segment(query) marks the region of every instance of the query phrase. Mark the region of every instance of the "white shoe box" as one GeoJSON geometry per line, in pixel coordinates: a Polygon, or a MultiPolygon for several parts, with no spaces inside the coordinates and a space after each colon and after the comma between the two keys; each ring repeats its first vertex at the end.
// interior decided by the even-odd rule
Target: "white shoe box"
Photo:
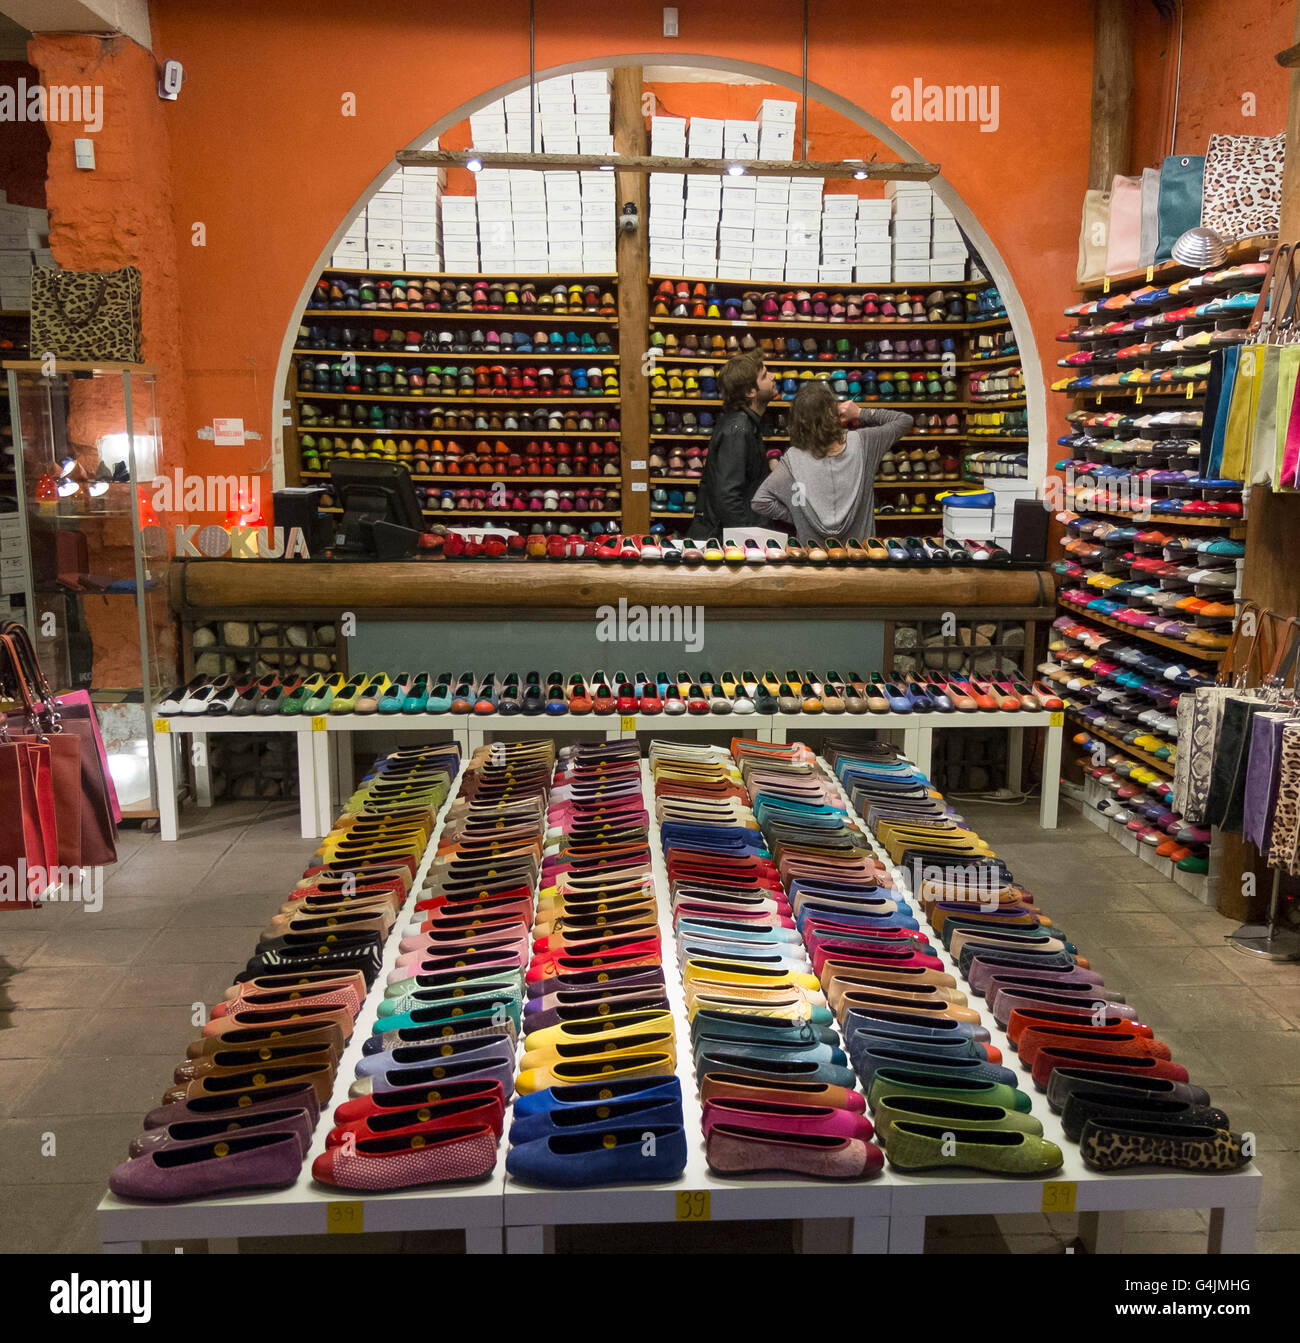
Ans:
{"type": "Polygon", "coordinates": [[[570,81],[575,97],[582,96],[603,95],[608,98],[612,82],[612,74],[610,70],[579,71],[567,77],[570,81]]]}
{"type": "Polygon", "coordinates": [[[403,253],[404,269],[411,272],[420,273],[436,273],[442,269],[442,254],[438,252],[433,252],[421,250],[413,250],[403,253]]]}
{"type": "MultiPolygon", "coordinates": [[[[754,212],[754,228],[759,229],[768,229],[785,231],[791,227],[791,221],[787,210],[778,206],[766,206],[758,205],[754,212]]],[[[799,221],[803,227],[816,227],[816,220],[811,226],[805,221],[799,221]]]]}
{"type": "Polygon", "coordinates": [[[857,216],[859,199],[855,194],[843,193],[824,193],[822,197],[822,216],[846,217],[853,221],[857,216]]]}
{"type": "Polygon", "coordinates": [[[820,228],[823,238],[832,237],[844,238],[850,245],[856,240],[857,225],[854,216],[823,215],[820,228]]]}
{"type": "Polygon", "coordinates": [[[765,282],[781,282],[784,278],[784,271],[782,267],[761,267],[755,264],[751,269],[749,278],[754,281],[765,282]]]}
{"type": "MultiPolygon", "coordinates": [[[[757,229],[757,208],[734,205],[728,200],[723,206],[720,216],[720,224],[724,227],[747,228],[753,230],[757,229]]],[[[784,233],[785,229],[784,219],[777,231],[784,233]]]]}
{"type": "Polygon", "coordinates": [[[893,203],[890,199],[868,198],[859,198],[857,216],[859,221],[889,221],[893,216],[893,203]]]}
{"type": "Polygon", "coordinates": [[[795,143],[793,125],[788,129],[775,130],[764,127],[760,132],[758,158],[769,161],[791,161],[794,157],[795,143]]]}
{"type": "Polygon", "coordinates": [[[591,136],[611,136],[611,131],[608,105],[602,114],[578,114],[573,119],[574,132],[578,137],[591,136]]]}
{"type": "Polygon", "coordinates": [[[756,123],[762,128],[787,125],[793,127],[795,123],[797,104],[793,101],[773,99],[763,99],[760,103],[756,123]]]}
{"type": "Polygon", "coordinates": [[[895,218],[893,228],[893,235],[895,242],[922,242],[928,245],[931,239],[930,230],[930,222],[928,218],[923,219],[895,218]]]}
{"type": "Polygon", "coordinates": [[[855,263],[858,267],[880,267],[887,271],[891,269],[893,260],[891,243],[886,242],[870,244],[858,243],[854,251],[855,263]]]}
{"type": "Polygon", "coordinates": [[[856,226],[855,236],[857,243],[888,243],[892,241],[892,236],[890,222],[886,220],[858,222],[856,226]]]}
{"type": "Polygon", "coordinates": [[[943,217],[936,215],[932,221],[932,236],[935,242],[963,242],[962,232],[956,222],[951,216],[943,217]]]}
{"type": "Polygon", "coordinates": [[[718,225],[686,222],[683,227],[683,241],[687,244],[698,244],[705,243],[716,245],[718,241],[718,225]]]}
{"type": "Polygon", "coordinates": [[[437,200],[442,193],[445,183],[431,177],[427,178],[422,177],[413,179],[408,176],[404,176],[403,181],[402,199],[406,201],[413,200],[437,200]]]}
{"type": "Polygon", "coordinates": [[[829,251],[823,248],[820,264],[822,268],[831,268],[837,270],[851,270],[855,263],[855,255],[852,251],[846,252],[837,252],[829,251]]]}
{"type": "Polygon", "coordinates": [[[687,269],[688,273],[695,273],[690,267],[699,266],[703,268],[709,268],[715,265],[717,256],[717,245],[702,245],[683,242],[683,263],[687,269]]]}
{"type": "Polygon", "coordinates": [[[840,265],[830,266],[824,264],[819,267],[818,276],[819,280],[824,283],[851,283],[853,279],[853,267],[840,265]]]}
{"type": "Polygon", "coordinates": [[[580,243],[582,238],[582,226],[580,218],[558,219],[553,216],[548,220],[548,237],[551,245],[561,245],[565,243],[580,243]]]}
{"type": "Polygon", "coordinates": [[[756,185],[753,195],[754,204],[760,208],[778,208],[788,212],[790,191],[789,187],[783,184],[773,183],[765,179],[755,179],[756,185]]]}
{"type": "Polygon", "coordinates": [[[960,242],[932,242],[930,258],[933,262],[955,264],[964,262],[968,254],[965,244],[960,242]]]}
{"type": "Polygon", "coordinates": [[[931,281],[944,283],[959,282],[966,278],[966,268],[964,264],[957,264],[946,263],[942,264],[930,264],[928,278],[931,281]]]}
{"type": "Polygon", "coordinates": [[[648,230],[648,236],[651,247],[660,242],[675,242],[679,244],[684,240],[684,225],[681,220],[656,218],[652,215],[648,230]]]}
{"type": "Polygon", "coordinates": [[[543,227],[547,218],[547,205],[544,198],[528,198],[521,200],[511,200],[511,211],[513,218],[517,221],[528,221],[527,225],[529,232],[539,226],[543,227]]]}
{"type": "Polygon", "coordinates": [[[401,198],[401,218],[405,220],[414,218],[423,219],[439,219],[439,205],[436,198],[428,199],[405,196],[401,198]]]}
{"type": "Polygon", "coordinates": [[[854,277],[854,283],[873,284],[888,283],[892,281],[892,267],[888,265],[871,264],[867,265],[860,264],[855,266],[854,277]]]}
{"type": "Polygon", "coordinates": [[[737,244],[726,244],[720,246],[718,250],[719,259],[723,261],[742,264],[747,268],[753,264],[754,247],[737,244]]]}
{"type": "MultiPolygon", "coordinates": [[[[755,246],[753,253],[753,266],[757,269],[770,269],[783,272],[786,262],[786,252],[784,248],[762,248],[755,246]]],[[[779,274],[776,278],[781,278],[779,274]]]]}
{"type": "Polygon", "coordinates": [[[603,135],[588,134],[579,134],[578,141],[578,153],[599,155],[606,154],[612,157],[614,153],[613,137],[607,134],[603,135]]]}
{"type": "Polygon", "coordinates": [[[746,175],[725,175],[720,178],[724,201],[743,201],[747,199],[750,205],[754,204],[760,184],[775,186],[784,185],[788,190],[788,182],[772,177],[759,178],[746,175]]]}
{"type": "Polygon", "coordinates": [[[928,194],[924,196],[917,195],[899,196],[894,198],[894,220],[923,220],[928,221],[931,217],[930,198],[928,194]]]}
{"type": "Polygon", "coordinates": [[[368,220],[381,219],[400,219],[402,215],[402,201],[400,196],[376,196],[369,201],[366,208],[366,215],[368,220]]]}
{"type": "Polygon", "coordinates": [[[932,194],[928,182],[905,179],[887,179],[884,184],[884,193],[887,198],[920,195],[929,198],[932,194]]]}
{"type": "Polygon", "coordinates": [[[821,226],[821,213],[815,209],[798,207],[792,202],[786,214],[786,227],[819,231],[821,226]]]}
{"type": "Polygon", "coordinates": [[[606,131],[610,125],[611,101],[608,91],[597,93],[580,93],[575,90],[574,102],[576,114],[580,117],[599,117],[603,119],[606,131]]]}
{"type": "Polygon", "coordinates": [[[443,196],[440,203],[443,220],[477,220],[477,202],[475,197],[463,196],[443,196]]]}
{"type": "Polygon", "coordinates": [[[722,245],[746,245],[752,248],[756,243],[755,230],[722,224],[719,229],[719,240],[722,245]]]}
{"type": "Polygon", "coordinates": [[[815,278],[820,262],[819,250],[815,247],[803,249],[788,248],[786,254],[786,271],[797,270],[804,274],[815,278]]]}
{"type": "Polygon", "coordinates": [[[706,226],[712,229],[715,233],[720,223],[720,214],[716,208],[693,208],[688,202],[684,214],[684,223],[688,225],[706,226]]]}
{"type": "Polygon", "coordinates": [[[346,228],[344,235],[344,239],[364,244],[366,236],[366,218],[364,212],[346,228]]]}
{"type": "Polygon", "coordinates": [[[400,239],[403,235],[403,221],[399,216],[394,218],[370,218],[367,222],[367,235],[369,239],[380,238],[391,238],[400,239]]]}
{"type": "Polygon", "coordinates": [[[548,170],[543,172],[547,202],[554,200],[564,200],[581,201],[581,180],[578,171],[548,170]]]}
{"type": "Polygon", "coordinates": [[[923,262],[930,262],[929,243],[894,242],[893,247],[893,258],[896,263],[923,262]]]}
{"type": "Polygon", "coordinates": [[[404,246],[402,239],[375,238],[368,241],[367,255],[372,260],[378,257],[394,258],[403,256],[404,246]]]}
{"type": "Polygon", "coordinates": [[[796,229],[792,228],[787,230],[785,237],[785,246],[787,250],[804,251],[811,251],[820,247],[820,236],[817,229],[796,229]]]}

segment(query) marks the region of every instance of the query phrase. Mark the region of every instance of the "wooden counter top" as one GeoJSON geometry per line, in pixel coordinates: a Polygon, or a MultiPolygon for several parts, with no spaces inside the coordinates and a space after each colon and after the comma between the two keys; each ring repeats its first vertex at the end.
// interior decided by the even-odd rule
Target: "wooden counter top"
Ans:
{"type": "Polygon", "coordinates": [[[568,562],[389,562],[357,563],[191,560],[171,564],[171,599],[177,610],[211,610],[250,607],[296,614],[333,614],[343,610],[384,614],[390,618],[419,618],[432,612],[463,618],[560,618],[624,599],[634,603],[703,605],[714,617],[848,618],[856,609],[869,619],[889,619],[930,612],[976,608],[1007,618],[1041,618],[1054,610],[1054,579],[1049,569],[778,566],[761,567],[676,567],[568,562]]]}

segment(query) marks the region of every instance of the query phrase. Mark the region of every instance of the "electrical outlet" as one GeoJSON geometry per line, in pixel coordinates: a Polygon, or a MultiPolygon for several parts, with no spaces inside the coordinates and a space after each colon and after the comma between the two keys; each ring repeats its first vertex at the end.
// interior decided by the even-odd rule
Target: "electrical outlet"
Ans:
{"type": "Polygon", "coordinates": [[[87,138],[76,138],[74,144],[75,166],[79,169],[91,170],[95,168],[95,161],[94,140],[87,138]]]}

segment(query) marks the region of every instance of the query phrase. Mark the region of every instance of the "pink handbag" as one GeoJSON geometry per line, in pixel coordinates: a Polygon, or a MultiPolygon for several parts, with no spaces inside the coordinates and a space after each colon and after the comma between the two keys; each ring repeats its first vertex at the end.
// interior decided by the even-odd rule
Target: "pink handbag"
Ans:
{"type": "Polygon", "coordinates": [[[1138,271],[1141,264],[1142,177],[1115,176],[1112,183],[1106,268],[1107,275],[1111,277],[1138,271]]]}
{"type": "Polygon", "coordinates": [[[1297,482],[1297,470],[1300,465],[1300,381],[1298,381],[1293,392],[1286,433],[1281,472],[1276,483],[1277,488],[1293,489],[1300,488],[1297,482]]]}

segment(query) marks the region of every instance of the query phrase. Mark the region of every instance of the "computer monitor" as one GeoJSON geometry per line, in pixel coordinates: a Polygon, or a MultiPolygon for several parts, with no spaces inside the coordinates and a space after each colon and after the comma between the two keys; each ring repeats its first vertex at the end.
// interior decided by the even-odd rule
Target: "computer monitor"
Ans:
{"type": "Polygon", "coordinates": [[[388,559],[407,558],[415,554],[424,524],[423,514],[408,469],[399,463],[376,460],[335,459],[330,466],[331,482],[336,501],[342,508],[343,514],[338,530],[340,539],[332,549],[339,555],[365,555],[388,559]]]}

